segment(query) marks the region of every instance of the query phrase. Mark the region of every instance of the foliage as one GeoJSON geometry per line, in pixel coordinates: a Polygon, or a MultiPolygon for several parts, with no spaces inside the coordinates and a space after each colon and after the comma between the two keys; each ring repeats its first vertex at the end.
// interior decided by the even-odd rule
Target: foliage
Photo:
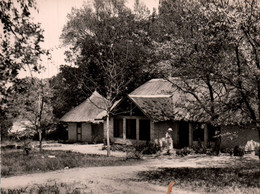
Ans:
{"type": "Polygon", "coordinates": [[[50,88],[48,80],[40,80],[36,78],[23,78],[25,79],[20,79],[18,83],[14,85],[16,93],[14,93],[11,105],[9,107],[13,117],[17,121],[24,125],[22,126],[26,129],[24,130],[12,133],[19,140],[25,138],[23,137],[32,138],[37,132],[39,139],[41,146],[42,136],[41,138],[42,133],[44,134],[53,129],[53,118],[51,101],[52,93],[52,89],[50,88]]]}
{"type": "Polygon", "coordinates": [[[136,151],[141,153],[142,154],[147,155],[156,154],[159,150],[160,152],[160,147],[157,145],[153,143],[149,142],[145,143],[138,143],[134,144],[134,147],[136,151]]]}
{"type": "Polygon", "coordinates": [[[133,161],[129,162],[122,158],[114,157],[106,158],[106,156],[96,155],[89,155],[67,151],[49,151],[45,150],[42,152],[37,152],[32,150],[29,155],[25,155],[25,154],[22,150],[14,151],[3,150],[1,153],[2,162],[1,167],[1,175],[4,176],[18,175],[21,174],[37,172],[43,172],[55,170],[64,169],[65,167],[69,168],[80,167],[89,167],[108,166],[112,166],[129,165],[133,164],[133,161]]]}
{"type": "Polygon", "coordinates": [[[48,53],[40,47],[40,44],[43,40],[43,32],[39,25],[33,22],[30,16],[30,12],[36,8],[35,0],[24,0],[18,1],[8,0],[4,0],[0,2],[0,20],[1,24],[0,31],[0,100],[0,113],[1,111],[0,119],[1,135],[7,135],[7,131],[10,126],[10,123],[12,123],[11,117],[8,111],[9,101],[12,97],[13,91],[12,85],[15,81],[19,70],[28,68],[32,71],[37,71],[41,68],[38,62],[41,55],[48,53]]]}
{"type": "Polygon", "coordinates": [[[1,187],[1,193],[4,194],[13,194],[36,193],[63,193],[78,194],[82,193],[79,191],[84,190],[86,190],[87,187],[86,185],[86,188],[82,188],[79,190],[78,188],[74,188],[70,185],[65,184],[63,183],[59,184],[55,183],[55,184],[34,185],[35,186],[23,188],[17,189],[2,189],[1,187]]]}
{"type": "Polygon", "coordinates": [[[193,151],[193,149],[188,147],[186,147],[179,150],[176,150],[176,155],[185,156],[191,154],[193,151]]]}
{"type": "MultiPolygon", "coordinates": [[[[61,65],[60,70],[62,72],[50,79],[50,84],[53,89],[53,98],[52,96],[51,101],[53,108],[53,113],[55,117],[55,118],[59,119],[66,113],[74,107],[75,107],[84,101],[88,97],[91,95],[91,91],[85,90],[84,89],[84,88],[79,85],[79,81],[82,77],[81,74],[86,71],[75,68],[67,66],[62,66],[61,65]]],[[[91,88],[92,89],[94,90],[94,88],[91,88]]],[[[91,87],[91,83],[90,86],[91,87]]]]}
{"type": "Polygon", "coordinates": [[[153,41],[157,48],[157,55],[161,55],[161,61],[157,65],[157,70],[162,71],[166,76],[173,75],[179,78],[180,82],[171,81],[173,85],[186,94],[186,98],[181,101],[177,106],[188,110],[189,114],[196,119],[200,118],[216,127],[222,124],[246,123],[251,122],[257,127],[260,135],[260,84],[259,75],[260,69],[259,60],[260,22],[259,2],[254,0],[233,2],[217,0],[210,1],[198,0],[194,1],[182,0],[173,0],[171,1],[163,1],[159,9],[159,14],[156,18],[155,27],[160,30],[154,33],[159,37],[153,41]]]}
{"type": "Polygon", "coordinates": [[[95,88],[104,96],[113,101],[119,98],[134,89],[149,78],[148,67],[148,61],[151,50],[148,46],[151,46],[150,41],[145,32],[148,20],[137,20],[128,8],[126,8],[122,1],[95,1],[95,5],[94,9],[86,5],[79,9],[74,9],[68,16],[68,22],[64,27],[61,37],[65,44],[71,45],[70,50],[66,51],[67,60],[73,67],[61,67],[64,81],[72,82],[77,88],[81,88],[85,94],[90,95],[95,88]]]}
{"type": "Polygon", "coordinates": [[[231,166],[223,168],[209,168],[211,167],[203,168],[160,168],[156,170],[140,172],[138,176],[139,176],[142,181],[148,181],[154,184],[158,184],[168,186],[169,182],[173,181],[175,187],[184,188],[187,190],[198,192],[223,192],[225,189],[233,191],[239,188],[239,192],[247,191],[251,189],[254,191],[259,188],[259,170],[257,161],[252,164],[248,162],[242,166],[231,166]]]}
{"type": "Polygon", "coordinates": [[[244,148],[237,146],[235,146],[233,152],[234,156],[242,156],[246,153],[245,152],[244,148]]]}
{"type": "MultiPolygon", "coordinates": [[[[61,38],[66,45],[70,45],[70,50],[66,51],[67,58],[67,62],[74,66],[67,72],[75,77],[71,79],[73,84],[76,83],[76,88],[80,88],[87,98],[94,88],[99,91],[102,95],[106,97],[109,102],[106,107],[108,126],[109,124],[110,109],[115,101],[119,99],[144,82],[149,78],[149,57],[152,51],[149,37],[147,36],[146,27],[150,21],[140,18],[140,11],[145,9],[141,6],[137,6],[138,18],[126,7],[123,0],[117,0],[101,1],[97,0],[93,2],[94,8],[86,5],[79,9],[73,9],[69,15],[67,24],[64,26],[61,38]]],[[[106,132],[109,137],[109,126],[106,132]]],[[[108,150],[110,146],[107,142],[108,146],[108,150]]],[[[66,71],[66,68],[61,69],[66,71]]],[[[64,81],[66,82],[66,76],[64,81]]]]}

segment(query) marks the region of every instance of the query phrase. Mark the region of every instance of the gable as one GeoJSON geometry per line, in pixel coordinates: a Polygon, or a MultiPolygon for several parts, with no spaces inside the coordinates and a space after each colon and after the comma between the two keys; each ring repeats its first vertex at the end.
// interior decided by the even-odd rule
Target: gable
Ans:
{"type": "Polygon", "coordinates": [[[115,116],[119,115],[124,116],[145,116],[145,115],[142,111],[132,100],[127,97],[123,99],[113,108],[112,113],[115,116]]]}
{"type": "Polygon", "coordinates": [[[145,97],[129,96],[136,105],[143,111],[146,116],[150,118],[156,122],[163,121],[165,121],[173,119],[173,109],[172,98],[170,97],[145,97]]]}
{"type": "Polygon", "coordinates": [[[89,98],[79,105],[64,115],[60,120],[60,121],[67,122],[94,122],[96,117],[102,112],[104,111],[106,106],[107,106],[107,100],[97,92],[95,91],[89,98]]]}

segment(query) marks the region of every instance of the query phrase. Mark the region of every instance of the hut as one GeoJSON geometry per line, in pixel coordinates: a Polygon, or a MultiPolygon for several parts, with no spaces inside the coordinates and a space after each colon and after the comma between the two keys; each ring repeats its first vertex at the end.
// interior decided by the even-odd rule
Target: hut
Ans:
{"type": "Polygon", "coordinates": [[[104,111],[107,105],[107,100],[96,91],[94,91],[92,95],[82,103],[71,110],[63,116],[60,120],[60,121],[68,124],[68,141],[71,142],[76,142],[93,143],[102,142],[104,137],[103,122],[103,120],[98,120],[96,119],[97,115],[98,115],[104,111]]]}

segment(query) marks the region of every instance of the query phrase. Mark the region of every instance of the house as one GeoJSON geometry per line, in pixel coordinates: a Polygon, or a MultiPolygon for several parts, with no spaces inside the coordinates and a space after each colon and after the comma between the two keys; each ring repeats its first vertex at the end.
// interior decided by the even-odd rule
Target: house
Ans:
{"type": "MultiPolygon", "coordinates": [[[[206,146],[214,146],[214,139],[215,131],[214,127],[208,125],[202,117],[192,117],[190,113],[185,109],[175,106],[178,102],[193,98],[192,96],[181,92],[168,81],[163,79],[152,79],[139,87],[119,102],[113,107],[110,122],[110,137],[114,138],[115,142],[128,143],[154,141],[164,137],[168,128],[174,129],[172,134],[175,148],[181,148],[198,144],[199,143],[206,146]]],[[[222,145],[226,147],[233,147],[236,145],[244,145],[250,140],[259,141],[257,131],[247,126],[227,125],[222,126],[222,132],[226,134],[237,134],[235,135],[227,135],[222,137],[222,145]]],[[[104,134],[106,134],[106,122],[104,125],[104,134]]]]}
{"type": "Polygon", "coordinates": [[[68,141],[71,142],[84,142],[89,143],[98,142],[102,142],[104,137],[103,122],[103,120],[99,120],[95,119],[97,116],[105,110],[107,104],[107,100],[96,91],[94,91],[92,95],[82,103],[74,108],[63,116],[60,120],[60,121],[68,124],[68,141]]]}

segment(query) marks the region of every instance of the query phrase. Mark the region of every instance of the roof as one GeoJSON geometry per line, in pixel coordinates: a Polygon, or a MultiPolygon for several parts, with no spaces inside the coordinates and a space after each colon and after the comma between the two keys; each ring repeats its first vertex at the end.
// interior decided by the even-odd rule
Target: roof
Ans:
{"type": "Polygon", "coordinates": [[[171,83],[169,81],[162,79],[151,79],[151,80],[145,83],[139,87],[129,94],[131,97],[132,95],[139,96],[153,96],[158,95],[158,97],[160,97],[166,95],[172,95],[176,88],[173,88],[171,83]]]}
{"type": "Polygon", "coordinates": [[[187,109],[192,101],[197,101],[190,94],[182,92],[177,86],[180,82],[180,80],[176,78],[171,78],[170,80],[160,79],[153,79],[147,82],[139,87],[129,94],[129,98],[141,109],[146,116],[152,119],[156,122],[161,121],[174,120],[197,121],[202,121],[200,115],[195,118],[194,114],[190,114],[190,113],[187,109]],[[190,116],[193,115],[193,117],[190,116]]]}
{"type": "Polygon", "coordinates": [[[129,96],[131,100],[135,103],[148,118],[152,118],[155,122],[162,121],[171,120],[173,113],[172,102],[170,97],[141,97],[129,96]]]}
{"type": "Polygon", "coordinates": [[[65,122],[90,122],[94,123],[95,122],[95,118],[102,112],[104,111],[107,105],[108,101],[96,91],[94,91],[92,95],[86,100],[82,103],[74,108],[63,116],[60,120],[60,121],[65,122]]]}

